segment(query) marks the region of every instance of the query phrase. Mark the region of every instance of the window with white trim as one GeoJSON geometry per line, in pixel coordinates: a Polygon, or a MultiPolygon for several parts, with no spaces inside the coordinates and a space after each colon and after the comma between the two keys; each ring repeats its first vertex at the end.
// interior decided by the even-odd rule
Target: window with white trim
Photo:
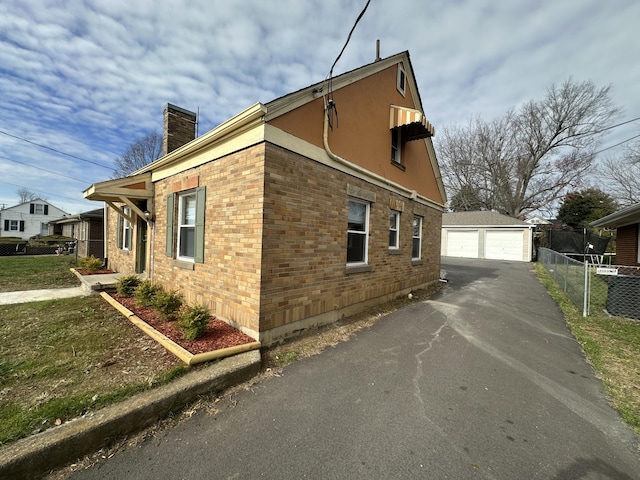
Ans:
{"type": "Polygon", "coordinates": [[[401,154],[402,146],[401,132],[401,128],[392,128],[391,131],[391,162],[398,165],[402,165],[402,158],[401,154]]]}
{"type": "Polygon", "coordinates": [[[412,259],[417,260],[421,258],[422,229],[422,220],[423,220],[421,216],[414,215],[413,219],[412,246],[412,259]]]}
{"type": "Polygon", "coordinates": [[[401,64],[398,64],[397,77],[397,90],[404,96],[405,96],[406,88],[406,73],[404,69],[401,64]]]}
{"type": "Polygon", "coordinates": [[[200,263],[204,263],[205,212],[206,208],[206,187],[202,186],[192,190],[167,195],[167,210],[166,255],[182,263],[176,264],[187,269],[186,265],[200,263]]]}
{"type": "Polygon", "coordinates": [[[366,264],[368,260],[367,256],[368,252],[369,218],[370,206],[369,202],[353,199],[349,200],[347,243],[347,264],[366,264]]]}
{"type": "MultiPolygon", "coordinates": [[[[121,245],[123,250],[132,250],[132,235],[133,231],[131,223],[125,218],[121,216],[122,226],[122,234],[121,245]]],[[[123,207],[123,211],[126,215],[131,216],[131,209],[128,207],[123,207]]]]}
{"type": "Polygon", "coordinates": [[[193,261],[195,253],[195,234],[196,212],[196,195],[194,191],[186,194],[182,194],[178,196],[178,221],[177,244],[178,248],[177,253],[177,258],[181,260],[193,261]]]}
{"type": "Polygon", "coordinates": [[[400,216],[400,212],[394,210],[390,210],[390,214],[389,237],[389,249],[399,249],[399,234],[400,216]]]}
{"type": "Polygon", "coordinates": [[[18,224],[19,226],[18,220],[8,220],[9,224],[9,226],[8,230],[11,231],[18,231],[18,224]]]}

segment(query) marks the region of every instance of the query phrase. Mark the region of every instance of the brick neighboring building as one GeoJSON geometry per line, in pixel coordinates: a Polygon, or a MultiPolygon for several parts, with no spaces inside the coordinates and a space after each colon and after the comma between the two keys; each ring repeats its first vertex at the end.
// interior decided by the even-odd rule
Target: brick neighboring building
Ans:
{"type": "Polygon", "coordinates": [[[629,266],[640,267],[640,203],[620,210],[600,219],[590,223],[590,226],[598,228],[603,227],[616,228],[616,264],[620,265],[629,266]]]}
{"type": "Polygon", "coordinates": [[[311,326],[325,324],[438,281],[440,270],[440,221],[446,200],[432,143],[433,128],[425,118],[407,51],[311,86],[265,104],[258,103],[195,139],[195,114],[169,104],[165,112],[165,156],[128,177],[92,185],[84,194],[86,198],[108,203],[106,254],[109,267],[120,272],[139,272],[170,289],[179,289],[189,303],[205,305],[218,315],[266,345],[311,326]]]}
{"type": "Polygon", "coordinates": [[[104,208],[84,212],[79,214],[66,216],[49,222],[49,233],[53,234],[56,232],[61,235],[75,239],[77,241],[78,255],[81,257],[93,256],[97,258],[103,258],[104,250],[104,225],[103,221],[104,213],[104,208]]]}

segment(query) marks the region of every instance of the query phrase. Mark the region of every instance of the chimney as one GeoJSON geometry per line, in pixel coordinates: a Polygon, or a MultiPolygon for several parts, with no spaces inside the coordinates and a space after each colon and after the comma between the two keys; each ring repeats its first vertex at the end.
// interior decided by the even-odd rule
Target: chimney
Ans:
{"type": "Polygon", "coordinates": [[[196,123],[197,117],[195,113],[181,108],[169,103],[168,103],[164,110],[163,152],[164,156],[189,142],[195,139],[196,131],[196,123]]]}

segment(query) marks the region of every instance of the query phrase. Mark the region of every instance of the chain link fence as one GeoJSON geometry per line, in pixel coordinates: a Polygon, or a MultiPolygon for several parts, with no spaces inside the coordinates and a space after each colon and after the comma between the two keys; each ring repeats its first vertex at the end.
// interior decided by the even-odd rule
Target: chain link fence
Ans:
{"type": "Polygon", "coordinates": [[[538,260],[545,268],[578,308],[582,309],[584,316],[594,313],[604,312],[614,316],[620,316],[640,320],[640,268],[631,266],[603,265],[599,263],[591,263],[588,258],[582,262],[568,256],[546,248],[540,248],[538,252],[538,260]]]}

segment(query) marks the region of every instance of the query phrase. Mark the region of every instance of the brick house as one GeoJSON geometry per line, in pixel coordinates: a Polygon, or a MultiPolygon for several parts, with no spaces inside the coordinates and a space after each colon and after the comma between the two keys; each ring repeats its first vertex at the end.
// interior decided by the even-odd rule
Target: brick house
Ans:
{"type": "Polygon", "coordinates": [[[164,156],[128,177],[92,185],[83,193],[86,198],[108,203],[106,251],[109,267],[119,272],[140,272],[169,289],[178,289],[189,303],[207,306],[220,317],[267,345],[310,326],[325,324],[438,281],[440,269],[440,239],[441,219],[446,197],[432,143],[433,127],[425,118],[408,51],[375,62],[269,102],[256,104],[195,139],[195,114],[169,104],[165,110],[164,156]]]}
{"type": "Polygon", "coordinates": [[[640,267],[640,203],[622,209],[609,215],[590,223],[591,227],[599,228],[603,227],[616,228],[616,264],[628,266],[640,267]]]}

